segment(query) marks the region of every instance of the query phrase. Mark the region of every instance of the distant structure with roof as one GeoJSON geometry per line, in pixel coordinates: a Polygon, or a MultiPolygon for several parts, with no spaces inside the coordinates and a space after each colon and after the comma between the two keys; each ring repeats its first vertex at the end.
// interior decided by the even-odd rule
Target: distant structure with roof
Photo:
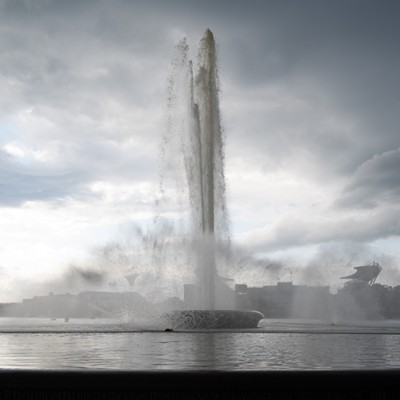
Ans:
{"type": "Polygon", "coordinates": [[[370,285],[374,284],[378,276],[382,270],[382,267],[378,264],[380,263],[372,262],[372,264],[368,265],[353,267],[357,270],[354,274],[347,276],[339,278],[342,279],[348,279],[354,281],[366,282],[370,285]]]}

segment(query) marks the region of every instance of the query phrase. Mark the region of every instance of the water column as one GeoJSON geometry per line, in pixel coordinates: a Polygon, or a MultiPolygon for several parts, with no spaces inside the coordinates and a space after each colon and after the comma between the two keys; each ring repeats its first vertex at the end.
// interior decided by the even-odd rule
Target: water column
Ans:
{"type": "Polygon", "coordinates": [[[195,180],[193,174],[189,177],[188,182],[192,192],[197,198],[193,204],[197,209],[197,231],[199,236],[198,257],[198,276],[201,295],[204,299],[203,308],[208,309],[215,309],[215,287],[216,271],[215,248],[216,235],[218,236],[216,229],[216,215],[221,207],[221,201],[224,205],[224,178],[222,161],[222,143],[218,91],[218,82],[215,41],[211,31],[207,29],[200,43],[199,54],[199,65],[195,78],[192,74],[191,83],[192,149],[192,159],[196,164],[192,172],[198,172],[195,180]]]}
{"type": "Polygon", "coordinates": [[[165,142],[172,150],[171,158],[172,164],[177,166],[178,187],[181,192],[189,195],[191,223],[191,234],[188,243],[188,265],[195,268],[195,282],[185,284],[184,293],[187,310],[173,310],[162,315],[169,329],[226,329],[255,328],[264,315],[256,311],[235,310],[235,292],[224,282],[218,273],[223,273],[229,259],[229,231],[227,221],[225,194],[224,159],[224,140],[219,107],[219,86],[216,48],[213,33],[207,29],[199,45],[198,63],[194,69],[189,57],[189,46],[184,38],[176,47],[177,55],[172,64],[172,75],[168,82],[168,107],[170,112],[165,142]],[[186,185],[182,185],[183,171],[186,185]]]}

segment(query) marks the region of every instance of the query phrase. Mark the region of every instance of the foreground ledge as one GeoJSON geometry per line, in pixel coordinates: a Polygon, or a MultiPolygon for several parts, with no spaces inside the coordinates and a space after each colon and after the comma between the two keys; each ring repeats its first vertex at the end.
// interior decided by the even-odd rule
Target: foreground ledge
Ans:
{"type": "Polygon", "coordinates": [[[161,398],[176,399],[241,399],[245,398],[256,399],[266,398],[271,399],[290,399],[294,398],[315,399],[394,399],[400,394],[400,370],[334,371],[228,371],[100,371],[92,370],[88,371],[74,370],[61,371],[57,370],[0,370],[0,399],[7,399],[99,399],[157,399],[161,398]]]}
{"type": "Polygon", "coordinates": [[[261,312],[246,310],[175,310],[161,315],[161,319],[165,324],[168,330],[185,329],[248,329],[257,328],[259,322],[265,317],[261,312]]]}

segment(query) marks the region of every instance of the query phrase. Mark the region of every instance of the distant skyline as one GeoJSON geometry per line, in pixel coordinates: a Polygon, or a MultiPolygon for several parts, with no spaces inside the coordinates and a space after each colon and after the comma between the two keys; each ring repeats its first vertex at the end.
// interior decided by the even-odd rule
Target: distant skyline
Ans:
{"type": "MultiPolygon", "coordinates": [[[[228,209],[232,241],[250,253],[288,266],[278,278],[320,284],[335,284],[340,270],[349,272],[358,263],[378,261],[384,268],[378,282],[400,285],[400,76],[400,3],[396,1],[346,0],[152,1],[112,1],[0,0],[0,284],[2,301],[14,300],[25,289],[35,295],[35,284],[62,276],[70,264],[85,266],[100,247],[126,240],[133,227],[151,225],[159,192],[160,145],[166,122],[167,83],[175,45],[186,36],[194,59],[199,41],[206,28],[212,29],[218,45],[222,120],[226,136],[225,165],[228,209]]],[[[164,210],[167,215],[174,217],[174,210],[164,210]]]]}

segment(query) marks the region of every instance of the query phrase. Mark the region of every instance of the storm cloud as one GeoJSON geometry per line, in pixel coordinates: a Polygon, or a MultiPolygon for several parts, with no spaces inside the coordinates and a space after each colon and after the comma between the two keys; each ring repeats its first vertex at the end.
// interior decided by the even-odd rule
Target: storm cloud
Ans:
{"type": "MultiPolygon", "coordinates": [[[[314,0],[186,1],[180,0],[118,1],[0,0],[0,216],[3,222],[0,234],[3,250],[0,262],[9,271],[29,271],[32,275],[44,269],[56,271],[69,252],[72,260],[85,252],[88,244],[100,246],[126,223],[142,223],[151,220],[159,194],[160,144],[166,129],[167,84],[174,47],[183,37],[187,38],[194,60],[197,43],[207,27],[214,32],[218,45],[221,91],[221,108],[226,140],[225,158],[228,207],[233,240],[245,244],[249,250],[265,254],[293,249],[314,249],[323,244],[347,242],[380,246],[398,258],[400,165],[400,80],[399,3],[395,1],[361,0],[314,0]],[[21,247],[35,251],[39,241],[50,261],[33,263],[18,251],[21,247]],[[50,237],[45,230],[49,223],[58,226],[58,232],[50,237]],[[60,259],[56,249],[63,243],[69,243],[60,259]]],[[[163,210],[172,220],[179,206],[163,210]]]]}
{"type": "Polygon", "coordinates": [[[395,149],[374,156],[358,167],[348,183],[345,187],[342,194],[337,201],[337,205],[343,207],[356,207],[377,208],[381,203],[390,204],[397,204],[400,197],[400,149],[395,149]]]}

